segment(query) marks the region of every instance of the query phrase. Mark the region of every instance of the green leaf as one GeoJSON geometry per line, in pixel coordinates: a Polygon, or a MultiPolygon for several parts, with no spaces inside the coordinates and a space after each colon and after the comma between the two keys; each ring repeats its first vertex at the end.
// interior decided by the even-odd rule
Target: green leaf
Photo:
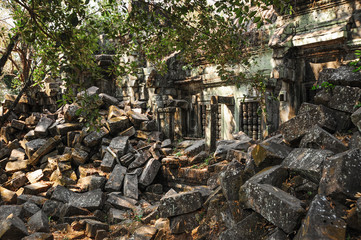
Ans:
{"type": "Polygon", "coordinates": [[[251,18],[256,15],[257,11],[252,11],[249,15],[250,19],[251,18]]]}
{"type": "Polygon", "coordinates": [[[255,23],[259,22],[261,19],[261,17],[255,17],[253,21],[255,23]]]}

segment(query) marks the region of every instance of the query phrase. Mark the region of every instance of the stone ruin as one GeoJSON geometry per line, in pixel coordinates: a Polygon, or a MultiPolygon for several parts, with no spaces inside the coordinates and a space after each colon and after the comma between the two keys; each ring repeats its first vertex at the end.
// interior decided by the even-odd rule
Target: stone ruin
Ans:
{"type": "MultiPolygon", "coordinates": [[[[227,86],[218,79],[212,65],[202,65],[191,71],[183,70],[175,58],[168,61],[170,72],[165,76],[160,76],[150,67],[144,66],[138,77],[128,76],[122,88],[116,88],[112,77],[86,89],[87,96],[99,96],[101,104],[99,111],[102,125],[99,130],[89,131],[80,120],[78,101],[59,108],[57,102],[62,96],[61,84],[50,80],[45,85],[45,89],[33,95],[24,95],[0,132],[0,239],[7,239],[197,239],[267,239],[358,239],[361,235],[361,163],[361,111],[359,107],[361,92],[361,75],[345,64],[359,44],[359,3],[355,1],[300,1],[294,18],[278,17],[273,26],[275,31],[263,40],[269,43],[258,57],[264,61],[263,70],[271,74],[267,88],[268,96],[277,95],[279,102],[268,98],[266,104],[269,114],[264,118],[257,114],[259,106],[248,87],[227,86]],[[309,86],[316,81],[329,83],[327,88],[311,91],[309,86]]],[[[106,66],[113,58],[104,54],[97,57],[100,65],[106,66]]],[[[8,94],[2,107],[5,112],[16,98],[8,94]]],[[[79,92],[79,99],[86,92],[79,92]]]]}

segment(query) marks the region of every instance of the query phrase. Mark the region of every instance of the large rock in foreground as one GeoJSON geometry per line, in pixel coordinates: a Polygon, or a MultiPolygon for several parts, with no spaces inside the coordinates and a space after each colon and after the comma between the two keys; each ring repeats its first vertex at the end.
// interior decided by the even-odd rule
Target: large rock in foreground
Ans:
{"type": "Polygon", "coordinates": [[[333,205],[328,201],[325,196],[317,195],[312,202],[305,218],[303,221],[302,225],[294,239],[297,240],[304,240],[327,239],[338,239],[340,240],[345,239],[346,231],[346,225],[345,221],[338,217],[336,215],[335,209],[331,207],[333,205]]]}
{"type": "Polygon", "coordinates": [[[343,202],[348,198],[352,198],[359,192],[361,192],[361,184],[360,186],[361,178],[361,149],[354,149],[333,156],[328,159],[325,163],[320,184],[319,192],[331,197],[336,200],[343,202]]]}
{"type": "Polygon", "coordinates": [[[158,210],[160,217],[170,217],[184,214],[192,212],[202,207],[202,198],[201,193],[193,191],[194,192],[186,192],[177,194],[173,194],[169,196],[162,198],[158,210]]]}

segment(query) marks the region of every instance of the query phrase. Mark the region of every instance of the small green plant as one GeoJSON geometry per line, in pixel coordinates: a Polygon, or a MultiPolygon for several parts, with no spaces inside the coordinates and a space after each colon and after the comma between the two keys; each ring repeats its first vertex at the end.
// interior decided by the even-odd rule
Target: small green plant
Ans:
{"type": "Polygon", "coordinates": [[[308,191],[307,193],[310,197],[313,193],[312,191],[308,191]]]}
{"type": "Polygon", "coordinates": [[[135,215],[134,217],[135,221],[141,222],[143,215],[135,215]]]}
{"type": "Polygon", "coordinates": [[[355,50],[355,55],[357,58],[357,60],[350,62],[350,65],[355,67],[355,70],[354,68],[353,72],[357,72],[361,70],[361,64],[360,66],[361,58],[361,50],[355,50]]]}
{"type": "Polygon", "coordinates": [[[354,107],[354,109],[357,109],[361,107],[361,102],[359,100],[354,107]]]}
{"type": "Polygon", "coordinates": [[[325,89],[327,93],[330,89],[331,91],[335,86],[332,84],[328,82],[323,82],[321,85],[317,84],[312,86],[311,90],[325,89]]]}
{"type": "Polygon", "coordinates": [[[183,152],[179,151],[174,155],[177,157],[183,156],[182,155],[182,153],[183,152]]]}

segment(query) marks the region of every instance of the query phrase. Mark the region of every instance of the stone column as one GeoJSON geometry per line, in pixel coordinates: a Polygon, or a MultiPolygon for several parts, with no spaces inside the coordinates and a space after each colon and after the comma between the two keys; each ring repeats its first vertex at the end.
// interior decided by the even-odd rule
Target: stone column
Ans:
{"type": "Polygon", "coordinates": [[[159,130],[164,134],[165,138],[170,138],[168,139],[174,140],[174,116],[176,109],[175,107],[168,107],[164,108],[158,108],[158,118],[159,130]]]}
{"type": "Polygon", "coordinates": [[[212,96],[211,99],[211,103],[209,107],[207,105],[207,112],[206,110],[207,118],[207,125],[205,137],[206,139],[206,146],[211,152],[215,151],[216,147],[217,126],[218,108],[218,100],[216,96],[212,96]]]}

